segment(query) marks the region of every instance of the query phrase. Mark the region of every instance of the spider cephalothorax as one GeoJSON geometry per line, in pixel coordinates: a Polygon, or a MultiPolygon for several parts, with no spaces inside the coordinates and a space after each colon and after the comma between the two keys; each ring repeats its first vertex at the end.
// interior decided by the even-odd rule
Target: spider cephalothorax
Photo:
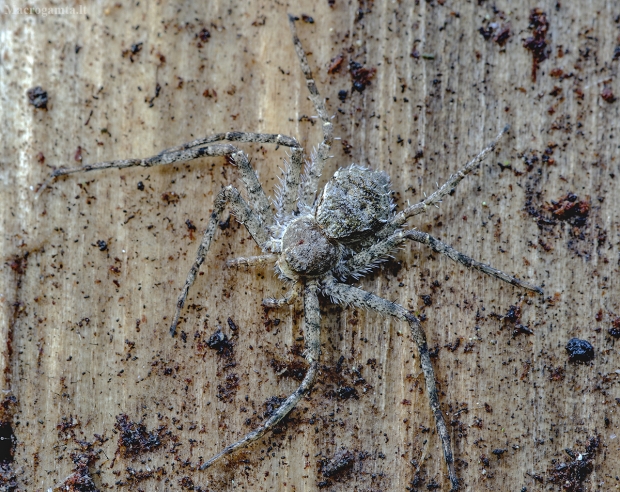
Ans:
{"type": "Polygon", "coordinates": [[[319,277],[331,271],[339,277],[345,274],[343,261],[363,242],[371,241],[376,233],[389,221],[393,214],[394,205],[391,196],[389,176],[382,171],[374,171],[362,166],[353,165],[338,170],[325,186],[315,205],[310,209],[308,214],[292,218],[281,227],[281,239],[272,241],[281,254],[276,266],[277,272],[287,279],[294,280],[304,277],[319,277]]]}
{"type": "MultiPolygon", "coordinates": [[[[49,180],[61,175],[100,169],[158,165],[184,162],[205,156],[227,156],[238,168],[247,192],[247,202],[235,187],[228,185],[219,192],[194,262],[179,296],[170,330],[174,336],[185,300],[209,249],[224,209],[229,206],[238,221],[244,225],[264,254],[260,256],[230,260],[229,265],[273,263],[281,277],[303,287],[305,356],[308,363],[308,370],[301,384],[262,425],[200,466],[204,470],[222,457],[258,439],[284,418],[311,388],[319,370],[320,350],[320,327],[319,290],[335,303],[369,309],[407,323],[417,347],[430,405],[441,441],[452,490],[458,490],[459,482],[455,470],[450,437],[439,403],[434,374],[425,334],[417,318],[404,307],[344,282],[362,276],[409,240],[422,243],[467,267],[476,269],[517,286],[543,293],[540,289],[472,259],[426,233],[406,228],[407,219],[423,212],[449,194],[462,179],[476,168],[506,130],[502,130],[494,141],[423,201],[395,213],[389,178],[386,173],[355,165],[339,169],[327,183],[317,198],[318,183],[333,140],[333,128],[315,84],[303,49],[295,31],[295,17],[289,16],[293,39],[314,107],[322,124],[323,139],[305,164],[303,150],[295,138],[283,135],[234,132],[216,134],[165,150],[150,158],[109,161],[70,169],[56,169],[49,180]],[[275,214],[246,154],[233,145],[220,141],[272,143],[290,148],[291,153],[276,202],[275,214]]],[[[292,302],[298,292],[294,289],[283,299],[266,299],[263,304],[274,307],[292,302]]]]}

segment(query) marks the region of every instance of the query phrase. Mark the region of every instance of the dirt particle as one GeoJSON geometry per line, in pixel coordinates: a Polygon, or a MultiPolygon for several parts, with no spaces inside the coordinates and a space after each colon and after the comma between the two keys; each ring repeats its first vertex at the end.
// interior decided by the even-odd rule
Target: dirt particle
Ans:
{"type": "Polygon", "coordinates": [[[168,204],[175,204],[179,202],[180,198],[180,197],[177,193],[173,191],[168,191],[170,192],[166,192],[162,193],[161,197],[162,201],[166,202],[168,204]]]}
{"type": "Polygon", "coordinates": [[[99,458],[99,453],[93,449],[93,443],[82,441],[78,441],[81,447],[80,452],[72,453],[70,456],[75,465],[73,473],[63,480],[63,482],[52,489],[53,492],[100,492],[91,476],[89,469],[99,458]]]}
{"type": "Polygon", "coordinates": [[[337,389],[337,394],[339,398],[344,400],[352,398],[359,399],[356,389],[350,386],[342,386],[337,389]]]}
{"type": "Polygon", "coordinates": [[[549,373],[549,380],[554,381],[563,381],[565,376],[565,372],[563,368],[561,367],[551,367],[549,373]]]}
{"type": "Polygon", "coordinates": [[[136,43],[132,44],[130,48],[122,51],[122,57],[125,58],[129,58],[132,63],[134,62],[134,56],[139,54],[142,50],[143,44],[142,42],[138,42],[140,43],[136,43]]]}
{"type": "Polygon", "coordinates": [[[327,70],[328,74],[333,74],[340,71],[341,68],[344,60],[344,57],[342,53],[341,53],[336,56],[337,57],[332,58],[329,65],[327,70]]]}
{"type": "Polygon", "coordinates": [[[349,64],[349,69],[353,82],[353,91],[363,92],[367,86],[371,84],[371,79],[375,77],[376,72],[376,68],[367,68],[356,62],[351,60],[349,64]]]}
{"type": "Polygon", "coordinates": [[[219,400],[230,403],[232,402],[238,390],[239,386],[239,376],[235,373],[228,373],[225,379],[224,384],[218,384],[217,388],[218,392],[216,396],[219,400]]]}
{"type": "Polygon", "coordinates": [[[149,432],[144,424],[131,421],[126,414],[121,414],[116,417],[115,429],[120,433],[116,454],[125,457],[134,457],[159,448],[163,443],[163,439],[169,434],[166,430],[166,426],[161,426],[154,430],[149,432]]]}
{"type": "Polygon", "coordinates": [[[3,491],[10,492],[18,492],[18,486],[15,472],[10,464],[5,462],[0,462],[0,485],[3,491]]]}
{"type": "Polygon", "coordinates": [[[201,42],[205,43],[208,42],[211,36],[210,32],[205,28],[203,28],[197,35],[201,42]]]}
{"type": "MultiPolygon", "coordinates": [[[[231,330],[234,332],[238,330],[238,328],[237,326],[232,319],[233,318],[228,317],[227,320],[227,322],[231,330]]],[[[278,324],[274,322],[276,325],[278,324]]],[[[279,323],[279,320],[278,321],[279,323]]]]}
{"type": "Polygon", "coordinates": [[[585,225],[585,223],[590,211],[590,197],[586,196],[585,200],[580,200],[576,194],[570,192],[565,195],[556,201],[551,201],[551,205],[548,205],[544,208],[552,213],[554,217],[562,221],[568,221],[574,226],[579,227],[585,225]]]}
{"type": "Polygon", "coordinates": [[[183,488],[189,490],[195,490],[195,486],[193,481],[190,477],[186,476],[179,479],[179,485],[183,488]]]}
{"type": "Polygon", "coordinates": [[[494,449],[492,452],[498,459],[502,457],[502,455],[508,451],[507,449],[501,448],[497,448],[499,449],[494,449]]]}
{"type": "Polygon", "coordinates": [[[561,485],[562,489],[569,492],[584,492],[585,490],[583,483],[594,470],[594,466],[593,461],[598,449],[600,442],[599,437],[592,437],[588,439],[584,453],[576,453],[570,449],[565,449],[566,454],[572,459],[569,463],[563,462],[557,464],[558,459],[551,462],[555,465],[548,472],[550,482],[556,484],[561,485]]]}
{"type": "Polygon", "coordinates": [[[78,146],[74,154],[74,160],[77,162],[82,162],[83,158],[82,153],[83,150],[81,146],[78,146]]]}
{"type": "Polygon", "coordinates": [[[590,361],[594,359],[594,348],[588,341],[576,338],[571,338],[566,346],[566,350],[569,355],[569,361],[577,363],[585,363],[590,361]]]}
{"type": "Polygon", "coordinates": [[[232,343],[224,333],[218,328],[210,337],[207,342],[207,346],[212,349],[217,351],[217,353],[226,356],[224,357],[229,357],[232,353],[234,345],[232,343]]]}
{"type": "Polygon", "coordinates": [[[604,88],[601,93],[601,98],[608,103],[612,103],[616,101],[617,98],[615,96],[611,88],[609,87],[604,87],[604,88]]]}
{"type": "Polygon", "coordinates": [[[532,66],[531,77],[533,82],[535,82],[539,65],[542,61],[546,60],[549,54],[548,43],[546,38],[549,25],[545,12],[539,8],[531,9],[529,21],[530,20],[529,28],[534,34],[530,37],[526,38],[523,42],[524,47],[532,52],[532,66]]]}
{"type": "Polygon", "coordinates": [[[484,27],[480,27],[479,31],[485,40],[491,40],[503,47],[511,36],[511,24],[502,24],[493,22],[484,27]]]}
{"type": "Polygon", "coordinates": [[[33,105],[36,109],[40,109],[47,110],[48,98],[48,94],[41,86],[37,86],[32,88],[27,91],[27,96],[29,100],[29,103],[33,105]]]}

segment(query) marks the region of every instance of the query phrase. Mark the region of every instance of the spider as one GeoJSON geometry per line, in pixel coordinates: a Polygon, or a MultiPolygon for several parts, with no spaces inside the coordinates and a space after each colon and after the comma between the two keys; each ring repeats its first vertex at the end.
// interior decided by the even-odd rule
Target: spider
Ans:
{"type": "Polygon", "coordinates": [[[464,177],[476,169],[486,155],[493,150],[508,127],[504,128],[491,143],[433,193],[422,201],[395,213],[389,175],[354,164],[338,170],[318,194],[318,183],[334,139],[333,127],[312,75],[307,58],[296,31],[296,17],[288,15],[293,41],[314,107],[322,126],[322,140],[306,162],[302,148],[295,138],[283,135],[240,132],[220,133],[167,149],[154,156],[142,159],[117,160],[55,170],[38,192],[57,176],[103,169],[161,165],[185,162],[206,156],[225,156],[238,168],[247,193],[246,200],[232,184],[224,187],[218,194],[194,262],[178,298],[170,332],[174,336],[187,295],[206,256],[224,210],[228,205],[238,221],[243,224],[264,254],[257,256],[228,260],[228,266],[254,266],[271,262],[281,280],[292,285],[289,293],[281,299],[264,299],[263,304],[268,307],[280,307],[294,302],[299,292],[303,290],[305,357],[309,366],[301,384],[263,424],[201,465],[200,469],[205,470],[223,457],[259,439],[289,414],[312,387],[318,373],[321,352],[319,292],[337,304],[364,308],[407,322],[417,347],[429,402],[440,438],[452,490],[459,490],[450,436],[440,406],[431,359],[425,335],[418,318],[402,306],[344,282],[358,279],[369,272],[408,240],[419,242],[463,265],[480,271],[516,286],[543,294],[542,289],[470,258],[430,235],[413,229],[405,229],[407,219],[424,212],[451,192],[464,177]],[[278,188],[274,212],[247,155],[232,144],[221,141],[270,143],[291,148],[290,162],[285,162],[284,175],[278,188]]]}

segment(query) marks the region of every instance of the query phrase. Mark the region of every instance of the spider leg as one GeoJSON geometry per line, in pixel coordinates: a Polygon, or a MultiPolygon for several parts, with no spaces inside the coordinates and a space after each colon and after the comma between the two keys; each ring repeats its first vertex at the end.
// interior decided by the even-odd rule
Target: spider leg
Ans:
{"type": "Polygon", "coordinates": [[[281,298],[265,298],[262,303],[264,307],[277,308],[282,307],[286,305],[289,305],[297,299],[299,293],[297,288],[298,284],[295,284],[285,296],[281,298]]]}
{"type": "Polygon", "coordinates": [[[159,155],[185,150],[196,147],[210,144],[224,140],[237,142],[258,143],[271,143],[288,147],[296,148],[300,147],[299,143],[294,137],[278,134],[267,134],[246,132],[242,132],[232,131],[234,132],[220,133],[211,135],[176,146],[168,148],[160,152],[159,155]]]}
{"type": "Polygon", "coordinates": [[[267,198],[255,172],[251,166],[247,155],[231,144],[214,144],[206,146],[177,150],[169,149],[157,155],[148,158],[117,160],[88,164],[73,168],[60,168],[55,170],[41,187],[36,194],[40,194],[50,182],[58,176],[76,173],[115,168],[119,169],[137,166],[148,167],[186,162],[205,156],[230,156],[240,171],[242,180],[247,190],[250,203],[258,215],[262,224],[269,227],[274,221],[274,216],[267,198]]]}
{"type": "Polygon", "coordinates": [[[231,185],[222,189],[218,194],[215,200],[213,212],[211,214],[209,223],[204,233],[203,238],[197,252],[195,260],[189,272],[181,293],[178,298],[174,317],[170,327],[170,333],[174,337],[181,312],[188,294],[190,288],[194,282],[199,269],[203,262],[209,249],[215,232],[226,204],[229,203],[236,218],[240,223],[244,224],[257,244],[263,249],[268,240],[268,236],[265,230],[262,226],[257,216],[243,199],[237,189],[231,185]]]}
{"type": "Polygon", "coordinates": [[[282,189],[277,204],[277,219],[283,219],[294,211],[300,199],[304,204],[303,196],[300,196],[301,172],[304,162],[303,149],[299,148],[292,148],[292,154],[286,168],[284,178],[282,182],[282,189]]]}
{"type": "Polygon", "coordinates": [[[225,266],[234,268],[258,266],[268,263],[277,261],[278,256],[274,254],[268,254],[266,255],[255,256],[245,257],[239,257],[227,260],[225,266]]]}
{"type": "Polygon", "coordinates": [[[220,156],[232,154],[239,151],[237,148],[229,144],[217,144],[209,146],[165,153],[146,158],[138,159],[124,159],[94,163],[72,168],[59,168],[54,170],[40,188],[37,193],[39,195],[53,180],[59,176],[77,173],[116,168],[120,169],[139,166],[144,167],[151,167],[157,165],[163,165],[186,162],[202,157],[209,156],[220,156]]]}
{"type": "Polygon", "coordinates": [[[405,223],[408,218],[417,215],[426,211],[429,206],[435,205],[440,202],[442,198],[450,193],[459,184],[462,179],[476,169],[488,153],[494,149],[501,138],[509,129],[509,126],[505,126],[499,133],[494,140],[490,143],[473,159],[462,168],[455,173],[436,191],[419,203],[409,206],[396,215],[377,235],[381,239],[386,238],[405,223]]]}
{"type": "Polygon", "coordinates": [[[281,421],[297,404],[301,399],[311,388],[318,372],[320,355],[320,314],[316,280],[310,280],[305,284],[304,295],[304,318],[305,350],[304,354],[309,364],[308,370],[303,380],[295,392],[287,398],[266,422],[240,440],[230,445],[200,466],[201,471],[208,468],[225,456],[259,439],[281,421]]]}
{"type": "Polygon", "coordinates": [[[450,436],[442,413],[440,408],[434,373],[427,344],[426,337],[418,319],[403,307],[366,291],[349,285],[335,282],[332,277],[322,284],[322,292],[331,297],[333,301],[345,305],[351,305],[372,310],[381,314],[391,316],[408,323],[417,346],[420,358],[420,364],[425,377],[426,387],[431,409],[434,415],[438,433],[441,439],[444,456],[453,492],[459,489],[459,481],[456,475],[450,436]]]}
{"type": "Polygon", "coordinates": [[[402,233],[408,239],[425,244],[431,247],[434,251],[445,255],[468,268],[475,269],[506,282],[519,287],[536,292],[541,295],[545,293],[542,288],[528,283],[507,274],[486,264],[477,261],[456,250],[449,245],[430,235],[416,230],[412,230],[402,233]]]}
{"type": "Polygon", "coordinates": [[[350,276],[357,279],[389,256],[389,254],[402,245],[408,239],[428,245],[436,252],[443,254],[468,268],[475,269],[516,286],[542,294],[543,289],[509,275],[491,266],[477,261],[456,250],[449,245],[430,235],[416,230],[396,232],[391,236],[356,254],[347,261],[341,269],[345,276],[350,276]]]}
{"type": "Polygon", "coordinates": [[[314,106],[318,116],[322,123],[323,140],[319,145],[315,156],[312,156],[312,161],[310,166],[306,172],[305,178],[302,184],[302,191],[301,195],[306,203],[311,206],[315,199],[316,191],[318,187],[318,181],[323,169],[325,161],[330,157],[329,154],[333,140],[333,126],[327,113],[324,101],[319,93],[312,75],[305,52],[298,37],[295,25],[296,17],[290,14],[289,15],[290,28],[293,36],[294,47],[300,61],[301,68],[306,80],[307,87],[310,93],[309,97],[314,106]]]}
{"type": "Polygon", "coordinates": [[[252,143],[271,143],[292,148],[292,152],[291,161],[285,174],[282,193],[278,205],[278,215],[285,215],[291,213],[294,209],[297,203],[297,196],[299,192],[301,169],[303,165],[303,151],[298,142],[294,137],[278,134],[268,134],[245,132],[226,132],[212,135],[161,151],[159,155],[181,151],[196,147],[210,144],[219,141],[225,140],[237,142],[252,143]]]}

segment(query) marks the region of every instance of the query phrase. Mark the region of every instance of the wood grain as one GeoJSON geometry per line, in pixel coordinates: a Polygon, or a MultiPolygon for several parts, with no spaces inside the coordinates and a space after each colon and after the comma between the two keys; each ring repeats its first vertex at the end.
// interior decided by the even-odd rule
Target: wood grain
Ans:
{"type": "MultiPolygon", "coordinates": [[[[334,2],[309,6],[301,2],[188,2],[85,5],[86,14],[1,15],[0,97],[3,120],[0,171],[2,213],[1,360],[4,373],[1,437],[15,436],[14,461],[5,447],[5,489],[39,491],[92,477],[97,490],[164,490],[391,491],[449,486],[412,339],[404,325],[365,312],[339,308],[322,299],[322,369],[310,398],[303,401],[280,431],[216,467],[200,473],[191,467],[247,432],[263,418],[269,398],[290,395],[305,367],[300,354],[301,307],[264,311],[260,300],[286,292],[270,269],[227,270],[225,259],[258,253],[247,232],[232,220],[219,234],[185,308],[179,336],[170,339],[167,329],[177,295],[193,259],[216,192],[238,176],[224,159],[203,159],[187,165],[91,173],[60,178],[36,201],[32,190],[56,167],[119,158],[142,157],[210,133],[237,129],[295,135],[309,150],[321,139],[288,31],[286,12],[311,15],[315,23],[299,22],[299,34],[340,138],[324,178],[353,161],[390,173],[398,206],[418,200],[474,155],[507,123],[513,128],[498,150],[440,206],[412,223],[467,254],[545,288],[542,298],[465,269],[419,245],[405,248],[398,257],[359,284],[422,315],[430,345],[437,348],[435,368],[464,490],[561,490],[557,465],[575,462],[563,449],[585,454],[589,437],[601,438],[582,490],[615,490],[620,486],[619,343],[608,331],[620,323],[619,244],[620,171],[618,161],[619,114],[618,59],[618,6],[611,2],[454,2],[334,2]],[[522,45],[531,35],[530,10],[537,7],[546,13],[548,53],[532,81],[533,54],[522,45]],[[564,346],[573,336],[591,342],[596,354],[591,364],[570,363],[564,346]],[[363,92],[352,91],[350,60],[377,71],[363,92]],[[219,326],[233,343],[232,353],[217,353],[205,344],[219,326]],[[34,108],[25,93],[37,85],[48,92],[47,110],[34,108]],[[352,464],[330,476],[330,460],[347,450],[352,464]],[[504,46],[494,39],[494,24],[510,28],[504,46]],[[122,446],[123,427],[143,438],[122,446]],[[529,327],[534,334],[514,334],[516,323],[529,327]],[[344,58],[339,71],[327,72],[339,54],[344,58]],[[513,306],[520,307],[520,319],[506,317],[513,306]],[[478,30],[490,28],[488,41],[478,30]]],[[[262,181],[272,197],[285,149],[246,145],[262,181]]]]}

